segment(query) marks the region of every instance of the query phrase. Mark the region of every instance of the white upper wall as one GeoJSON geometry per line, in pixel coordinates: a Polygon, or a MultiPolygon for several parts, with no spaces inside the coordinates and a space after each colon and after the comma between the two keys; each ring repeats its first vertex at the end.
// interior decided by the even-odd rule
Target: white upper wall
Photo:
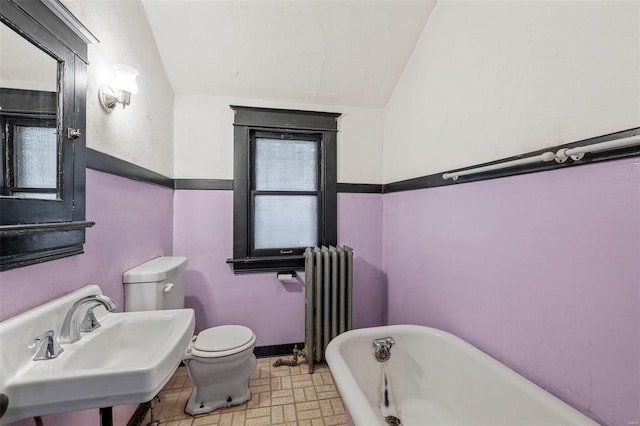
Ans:
{"type": "Polygon", "coordinates": [[[89,45],[88,52],[89,57],[87,101],[87,146],[96,150],[122,159],[170,177],[173,172],[173,91],[162,65],[150,27],[140,1],[87,0],[62,0],[66,6],[101,42],[89,45]],[[131,105],[124,110],[119,106],[111,114],[104,111],[98,102],[98,90],[101,85],[110,83],[113,78],[112,66],[119,63],[133,66],[141,73],[137,79],[139,92],[132,97],[131,105]]]}
{"type": "Polygon", "coordinates": [[[336,106],[324,106],[288,103],[269,102],[264,100],[192,95],[175,95],[175,149],[174,156],[175,162],[174,177],[179,178],[222,179],[233,179],[233,126],[234,116],[230,105],[337,112],[342,114],[338,123],[338,183],[382,183],[381,166],[383,123],[382,110],[336,106]]]}
{"type": "Polygon", "coordinates": [[[560,144],[640,126],[640,1],[445,1],[441,0],[433,11],[411,58],[385,109],[384,118],[383,179],[385,183],[452,170],[560,144]]]}

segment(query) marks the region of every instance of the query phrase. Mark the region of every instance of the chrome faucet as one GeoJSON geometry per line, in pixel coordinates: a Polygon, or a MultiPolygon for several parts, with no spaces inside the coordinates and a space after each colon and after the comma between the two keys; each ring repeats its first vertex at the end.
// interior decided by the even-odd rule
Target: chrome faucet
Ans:
{"type": "Polygon", "coordinates": [[[49,330],[40,336],[35,339],[35,355],[33,359],[34,361],[41,360],[46,360],[55,358],[63,352],[64,350],[58,343],[55,338],[53,330],[49,330]]]}
{"type": "Polygon", "coordinates": [[[104,295],[90,295],[76,301],[67,313],[62,326],[61,332],[60,341],[64,343],[74,343],[81,339],[80,331],[91,331],[101,326],[93,313],[93,307],[101,305],[111,312],[117,308],[116,303],[110,298],[104,295]],[[78,320],[80,309],[84,304],[93,304],[86,312],[85,317],[81,324],[78,320]]]}
{"type": "Polygon", "coordinates": [[[390,357],[390,348],[396,343],[392,337],[387,337],[374,340],[373,345],[375,352],[375,357],[377,361],[382,362],[387,361],[390,357]]]}

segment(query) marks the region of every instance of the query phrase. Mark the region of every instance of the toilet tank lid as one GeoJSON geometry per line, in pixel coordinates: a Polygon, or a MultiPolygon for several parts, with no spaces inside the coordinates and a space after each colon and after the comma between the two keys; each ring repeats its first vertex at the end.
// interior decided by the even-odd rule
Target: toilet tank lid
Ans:
{"type": "Polygon", "coordinates": [[[123,283],[134,283],[155,282],[165,280],[170,272],[176,269],[185,268],[187,263],[187,258],[179,256],[163,256],[152,259],[123,273],[123,283]]]}

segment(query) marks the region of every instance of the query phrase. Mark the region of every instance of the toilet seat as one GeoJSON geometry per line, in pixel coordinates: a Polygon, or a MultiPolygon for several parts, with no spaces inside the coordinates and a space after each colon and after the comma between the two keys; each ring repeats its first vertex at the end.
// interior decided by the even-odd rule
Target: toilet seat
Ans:
{"type": "Polygon", "coordinates": [[[224,325],[210,328],[202,331],[196,338],[191,349],[191,355],[206,358],[217,358],[237,354],[251,347],[255,342],[256,338],[252,330],[246,327],[238,325],[224,325]]]}

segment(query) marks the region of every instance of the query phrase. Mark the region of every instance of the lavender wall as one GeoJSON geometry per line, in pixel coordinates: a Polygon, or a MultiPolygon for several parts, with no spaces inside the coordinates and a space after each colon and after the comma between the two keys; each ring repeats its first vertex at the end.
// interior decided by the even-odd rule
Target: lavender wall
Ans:
{"type": "Polygon", "coordinates": [[[383,255],[389,290],[389,324],[404,323],[422,324],[452,332],[475,345],[593,418],[609,425],[638,424],[640,412],[640,160],[636,158],[561,170],[424,190],[384,195],[383,232],[383,255]]]}
{"type": "MultiPolygon", "coordinates": [[[[97,223],[87,231],[84,254],[0,273],[0,319],[5,319],[91,283],[100,285],[104,293],[114,298],[122,311],[124,295],[122,283],[122,272],[151,258],[172,253],[173,190],[90,170],[87,170],[87,218],[97,223]]],[[[90,426],[99,424],[97,410],[86,411],[44,417],[44,423],[49,426],[79,424],[90,426]]],[[[114,409],[115,425],[125,425],[136,406],[124,406],[114,409]]],[[[32,425],[33,420],[25,420],[17,424],[32,425]]]]}
{"type": "Polygon", "coordinates": [[[372,327],[385,324],[386,297],[387,293],[382,266],[382,202],[383,198],[381,194],[351,194],[343,193],[338,195],[338,245],[347,245],[354,248],[354,285],[353,322],[354,328],[372,327]]]}
{"type": "MultiPolygon", "coordinates": [[[[183,190],[175,192],[174,213],[174,254],[186,256],[189,260],[186,276],[187,280],[186,305],[196,311],[196,331],[222,324],[239,324],[248,326],[256,333],[258,347],[304,341],[304,306],[303,279],[283,284],[277,280],[275,273],[235,275],[224,261],[233,255],[233,191],[213,191],[183,190]]],[[[382,196],[374,194],[339,194],[339,243],[351,245],[355,249],[356,257],[354,263],[354,297],[357,301],[354,307],[354,327],[381,325],[382,298],[381,247],[382,196]]]]}

